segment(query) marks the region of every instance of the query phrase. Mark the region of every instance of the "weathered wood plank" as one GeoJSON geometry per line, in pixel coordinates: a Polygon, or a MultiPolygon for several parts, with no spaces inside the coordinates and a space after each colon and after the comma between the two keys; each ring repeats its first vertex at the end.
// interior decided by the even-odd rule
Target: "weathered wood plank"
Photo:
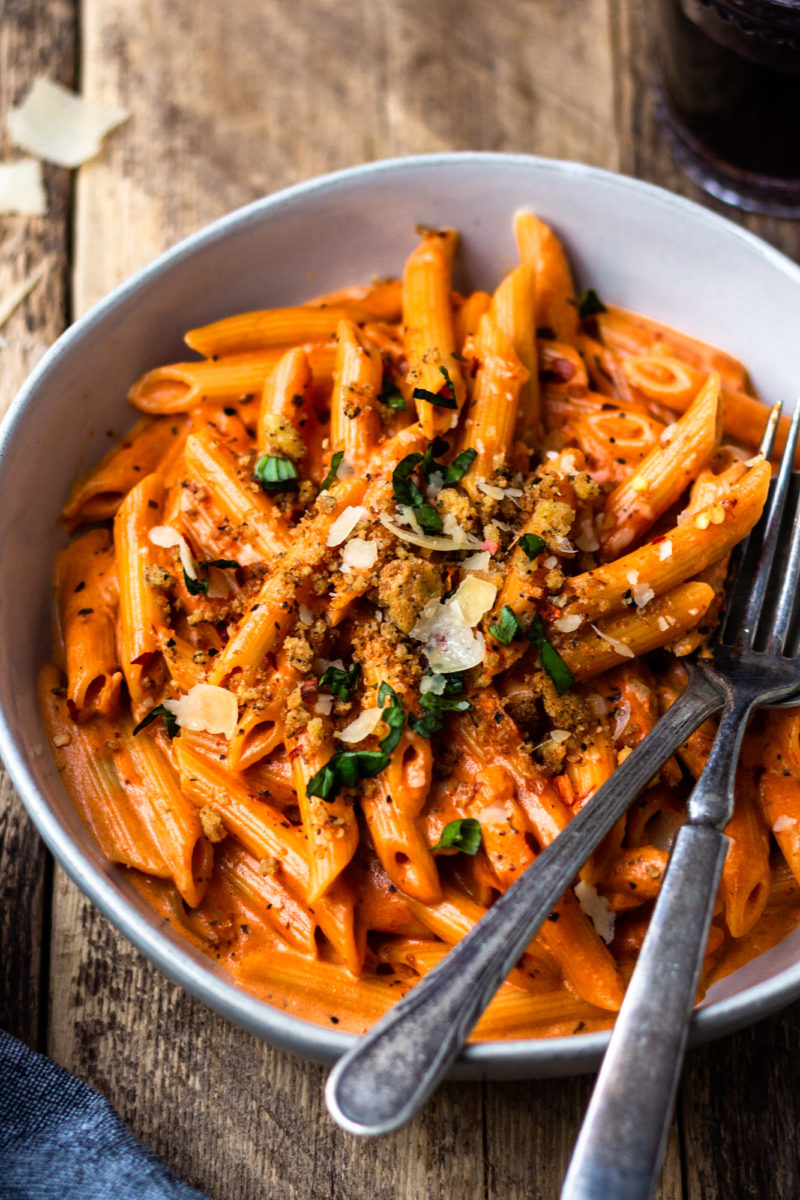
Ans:
{"type": "Polygon", "coordinates": [[[701,1200],[710,1196],[779,1200],[794,1200],[800,1193],[800,1144],[796,1135],[800,1119],[800,1064],[796,1050],[800,1036],[800,1005],[795,1004],[784,1012],[741,1033],[694,1052],[689,1058],[681,1096],[681,1114],[684,1131],[688,1199],[701,1200]]]}
{"type": "MultiPolygon", "coordinates": [[[[50,209],[46,217],[0,216],[0,298],[43,267],[43,277],[2,329],[6,344],[0,348],[0,413],[5,411],[30,370],[68,322],[67,257],[71,203],[69,173],[55,168],[44,169],[50,209]]],[[[47,864],[46,852],[4,774],[0,779],[0,944],[4,961],[0,989],[0,1025],[34,1046],[39,1044],[42,1012],[39,1001],[43,911],[47,864]]],[[[36,74],[46,74],[70,86],[74,76],[75,34],[75,4],[70,0],[28,0],[5,3],[0,31],[0,113],[21,99],[36,74]]],[[[6,138],[4,120],[0,132],[0,158],[9,162],[17,155],[6,138]]]]}

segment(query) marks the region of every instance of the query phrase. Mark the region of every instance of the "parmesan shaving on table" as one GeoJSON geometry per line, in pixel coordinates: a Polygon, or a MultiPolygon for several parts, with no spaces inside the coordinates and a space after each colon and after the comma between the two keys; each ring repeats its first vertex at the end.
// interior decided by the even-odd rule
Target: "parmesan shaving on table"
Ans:
{"type": "MultiPolygon", "coordinates": [[[[41,164],[33,159],[23,159],[16,162],[0,165],[0,213],[36,216],[44,216],[47,212],[47,201],[43,181],[41,164]]],[[[8,311],[4,317],[0,315],[0,325],[7,319],[8,311]]],[[[7,308],[8,300],[2,307],[7,308]]]]}
{"type": "Polygon", "coordinates": [[[118,125],[128,119],[128,113],[121,109],[107,107],[88,101],[56,83],[43,77],[37,77],[22,104],[11,109],[8,115],[8,129],[11,140],[18,146],[39,158],[65,168],[76,168],[99,153],[103,137],[118,125]]]}

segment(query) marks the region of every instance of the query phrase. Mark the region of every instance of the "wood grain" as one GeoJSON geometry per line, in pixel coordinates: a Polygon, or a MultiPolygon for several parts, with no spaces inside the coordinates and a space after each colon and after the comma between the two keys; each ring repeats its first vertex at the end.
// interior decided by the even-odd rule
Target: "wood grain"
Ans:
{"type": "MultiPolygon", "coordinates": [[[[69,227],[71,207],[69,172],[49,167],[44,170],[50,210],[45,217],[0,216],[0,297],[43,267],[43,277],[1,330],[6,344],[0,348],[0,413],[4,412],[28,373],[69,320],[67,295],[69,227]]],[[[49,886],[48,856],[3,772],[0,776],[0,948],[4,960],[0,990],[0,1026],[34,1046],[42,1045],[43,1014],[40,1004],[40,977],[44,965],[42,935],[50,920],[45,911],[49,886]]],[[[36,74],[45,73],[68,85],[73,82],[75,62],[75,7],[71,0],[17,0],[4,5],[0,39],[0,113],[21,99],[36,74]]],[[[4,121],[0,133],[0,159],[10,161],[18,155],[7,140],[4,121]]]]}
{"type": "MultiPolygon", "coordinates": [[[[132,119],[112,135],[99,159],[80,170],[75,187],[74,310],[81,312],[173,241],[226,211],[296,180],[370,158],[462,148],[520,151],[582,160],[636,174],[701,199],[672,163],[658,131],[651,95],[652,36],[637,0],[584,0],[579,21],[572,0],[426,0],[310,0],[289,6],[277,0],[241,0],[221,7],[209,0],[84,0],[81,23],[83,93],[128,108],[132,119]]],[[[556,1197],[591,1087],[589,1079],[446,1085],[412,1126],[382,1143],[359,1142],[334,1127],[323,1108],[324,1070],[275,1051],[215,1015],[166,980],[120,937],[59,870],[53,886],[47,1046],[51,1055],[102,1090],[137,1134],[189,1182],[217,1200],[396,1200],[515,1200],[556,1197]]],[[[800,1192],[796,1140],[786,1136],[798,1118],[797,1007],[787,1014],[691,1056],[659,1194],[660,1200],[725,1200],[734,1195],[793,1197],[800,1192]]],[[[5,400],[69,315],[66,284],[70,184],[65,173],[48,170],[52,215],[41,221],[0,218],[0,281],[17,278],[44,258],[47,278],[9,326],[1,395],[5,400]]],[[[43,851],[1,788],[0,867],[3,881],[0,937],[11,964],[0,1002],[4,1024],[35,1042],[40,1023],[36,987],[43,922],[43,851]]],[[[69,0],[6,0],[0,46],[0,107],[5,111],[37,69],[71,82],[77,18],[69,0]]],[[[800,238],[796,224],[747,217],[742,222],[798,257],[800,238]]]]}

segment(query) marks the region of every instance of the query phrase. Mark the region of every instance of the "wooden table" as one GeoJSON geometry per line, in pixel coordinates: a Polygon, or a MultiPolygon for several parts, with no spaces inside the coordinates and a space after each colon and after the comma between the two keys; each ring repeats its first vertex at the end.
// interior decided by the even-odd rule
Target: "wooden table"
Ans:
{"type": "MultiPolygon", "coordinates": [[[[46,218],[0,217],[0,293],[44,262],[47,274],[4,330],[9,344],[0,351],[0,395],[5,405],[44,349],[65,326],[134,270],[181,237],[235,206],[312,175],[376,157],[456,149],[519,151],[582,160],[650,179],[708,203],[677,171],[659,135],[652,112],[649,35],[637,0],[352,0],[232,0],[6,0],[0,31],[0,107],[4,113],[40,72],[132,113],[130,121],[110,137],[101,158],[76,174],[47,167],[50,212],[46,218]]],[[[48,858],[6,781],[0,794],[1,1024],[101,1089],[135,1132],[189,1182],[218,1200],[421,1200],[508,1200],[556,1197],[590,1090],[591,1080],[447,1085],[411,1127],[379,1144],[360,1143],[332,1126],[321,1099],[325,1070],[273,1050],[219,1018],[168,982],[133,950],[48,858]]],[[[661,1200],[795,1199],[800,1193],[800,1138],[800,1004],[782,1014],[690,1055],[662,1182],[661,1200]]],[[[725,212],[800,259],[800,225],[725,212]]]]}

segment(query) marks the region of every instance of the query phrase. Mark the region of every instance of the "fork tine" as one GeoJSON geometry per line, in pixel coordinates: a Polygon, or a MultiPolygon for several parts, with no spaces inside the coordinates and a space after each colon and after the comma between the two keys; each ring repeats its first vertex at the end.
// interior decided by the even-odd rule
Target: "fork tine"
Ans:
{"type": "MultiPolygon", "coordinates": [[[[798,487],[793,487],[795,509],[792,525],[788,551],[781,564],[780,586],[771,628],[767,637],[765,650],[775,653],[786,652],[786,642],[795,612],[796,603],[800,600],[800,590],[798,586],[798,572],[800,572],[800,508],[798,487]]],[[[797,484],[797,476],[793,482],[797,484]]]]}
{"type": "Polygon", "coordinates": [[[779,401],[771,408],[759,448],[759,452],[763,455],[765,459],[769,460],[772,455],[777,434],[778,426],[783,406],[782,402],[779,401]]]}
{"type": "MultiPolygon", "coordinates": [[[[724,642],[735,641],[741,627],[741,615],[749,593],[749,572],[742,570],[746,561],[749,567],[753,567],[753,560],[762,541],[771,498],[775,486],[771,484],[769,498],[763,514],[749,535],[733,549],[729,562],[726,584],[727,599],[717,632],[717,639],[724,642]]],[[[771,408],[759,447],[759,453],[767,460],[771,459],[783,405],[779,400],[771,408]]]]}
{"type": "Polygon", "coordinates": [[[778,546],[786,499],[794,461],[800,428],[800,400],[794,411],[784,451],[769,507],[760,557],[741,625],[741,639],[746,646],[753,644],[769,582],[770,575],[778,546]]]}

